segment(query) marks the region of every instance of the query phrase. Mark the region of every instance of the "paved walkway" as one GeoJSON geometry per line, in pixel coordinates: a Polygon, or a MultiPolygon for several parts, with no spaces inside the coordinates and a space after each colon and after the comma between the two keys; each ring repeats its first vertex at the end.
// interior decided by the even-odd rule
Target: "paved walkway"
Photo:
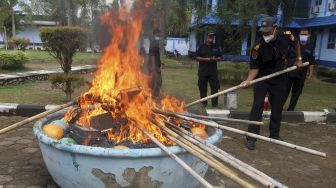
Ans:
{"type": "MultiPolygon", "coordinates": [[[[32,123],[15,131],[12,131],[2,135],[0,135],[0,188],[1,188],[1,184],[5,188],[27,188],[25,187],[34,188],[43,187],[54,188],[58,186],[54,183],[45,166],[42,157],[37,141],[33,134],[32,127],[32,123]]],[[[0,127],[2,128],[23,119],[22,117],[9,117],[11,118],[0,117],[0,127]]]]}
{"type": "MultiPolygon", "coordinates": [[[[219,147],[232,154],[238,158],[264,172],[284,184],[290,187],[305,187],[326,188],[335,187],[336,183],[336,125],[316,124],[283,124],[281,132],[283,137],[286,141],[326,152],[328,156],[326,159],[314,156],[282,147],[259,141],[255,151],[249,151],[244,146],[244,136],[225,132],[219,147]]],[[[44,164],[38,144],[32,132],[32,123],[14,131],[9,132],[0,136],[0,188],[38,188],[42,187],[53,188],[57,187],[48,172],[44,164]]],[[[211,169],[206,173],[206,179],[212,184],[217,187],[240,187],[211,169]]],[[[22,117],[0,117],[0,129],[23,119],[22,117]]],[[[243,130],[246,129],[246,125],[229,125],[243,130]]],[[[266,125],[262,131],[262,135],[268,135],[268,129],[266,125]]]]}
{"type": "MultiPolygon", "coordinates": [[[[31,71],[15,73],[7,74],[0,74],[0,80],[10,79],[15,78],[19,78],[31,76],[37,75],[52,74],[57,73],[61,73],[64,71],[60,68],[54,68],[46,70],[41,70],[31,71]]],[[[92,69],[96,67],[95,65],[84,65],[82,66],[74,66],[72,67],[72,71],[79,71],[83,70],[92,69]]]]}

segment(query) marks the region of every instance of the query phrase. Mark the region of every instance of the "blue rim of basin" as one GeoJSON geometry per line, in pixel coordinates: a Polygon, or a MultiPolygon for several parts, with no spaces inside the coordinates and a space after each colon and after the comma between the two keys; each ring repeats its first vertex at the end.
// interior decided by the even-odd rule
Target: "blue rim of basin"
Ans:
{"type": "MultiPolygon", "coordinates": [[[[131,158],[148,157],[152,157],[165,156],[167,155],[164,151],[159,148],[154,148],[132,149],[123,149],[107,148],[86,146],[82,145],[70,144],[66,144],[58,140],[49,137],[43,133],[42,129],[43,125],[44,125],[57,118],[62,118],[62,115],[66,112],[63,110],[58,112],[51,114],[40,120],[35,123],[33,130],[36,137],[39,141],[54,148],[65,151],[73,153],[80,154],[95,156],[106,157],[127,157],[131,158]]],[[[222,130],[218,129],[214,129],[217,130],[210,137],[206,139],[207,143],[213,144],[219,141],[222,136],[222,130]]],[[[176,154],[187,152],[179,146],[171,146],[168,147],[170,151],[176,154]]]]}

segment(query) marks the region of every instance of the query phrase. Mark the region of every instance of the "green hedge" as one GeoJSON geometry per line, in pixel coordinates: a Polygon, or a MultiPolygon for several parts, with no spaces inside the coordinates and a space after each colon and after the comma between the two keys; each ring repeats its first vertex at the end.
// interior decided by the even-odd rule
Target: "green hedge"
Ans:
{"type": "Polygon", "coordinates": [[[23,38],[24,37],[20,38],[13,38],[9,41],[9,45],[11,49],[18,49],[24,51],[25,51],[30,42],[31,41],[27,38],[23,38]]]}
{"type": "Polygon", "coordinates": [[[1,52],[0,53],[0,69],[12,70],[25,68],[24,67],[25,63],[26,63],[30,60],[29,59],[25,53],[18,51],[3,51],[1,52]]]}
{"type": "Polygon", "coordinates": [[[246,79],[246,78],[248,74],[249,68],[247,64],[242,62],[243,63],[229,63],[225,62],[225,63],[219,65],[218,68],[218,77],[220,82],[227,84],[235,84],[233,85],[239,84],[246,79]]]}

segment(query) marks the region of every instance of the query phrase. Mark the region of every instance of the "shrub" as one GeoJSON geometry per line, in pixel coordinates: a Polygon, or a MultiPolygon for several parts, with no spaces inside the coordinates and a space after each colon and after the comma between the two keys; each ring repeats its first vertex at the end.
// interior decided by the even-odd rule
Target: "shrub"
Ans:
{"type": "Polygon", "coordinates": [[[11,52],[5,51],[1,52],[0,53],[0,68],[2,69],[6,69],[11,70],[20,69],[24,68],[25,63],[29,61],[29,59],[25,53],[18,51],[13,51],[11,52]]]}
{"type": "Polygon", "coordinates": [[[334,68],[327,67],[319,65],[318,65],[316,69],[317,75],[320,78],[326,78],[328,79],[323,79],[328,81],[329,80],[333,82],[335,82],[336,80],[336,69],[334,68]]]}
{"type": "Polygon", "coordinates": [[[59,74],[54,74],[49,76],[49,80],[51,81],[52,87],[54,89],[59,89],[63,91],[66,95],[68,100],[70,100],[73,93],[75,89],[80,87],[80,86],[84,85],[85,81],[83,77],[81,75],[77,74],[68,74],[63,73],[59,74]]]}
{"type": "Polygon", "coordinates": [[[79,27],[42,27],[40,30],[40,36],[43,43],[43,47],[55,58],[59,61],[60,64],[63,71],[68,75],[71,71],[72,59],[77,50],[82,48],[86,43],[87,38],[85,30],[79,27]]]}
{"type": "Polygon", "coordinates": [[[42,27],[40,30],[40,36],[43,43],[43,47],[48,51],[50,55],[57,59],[62,69],[65,74],[58,74],[50,77],[51,82],[53,87],[60,89],[65,93],[68,99],[71,99],[71,94],[75,91],[73,90],[83,84],[83,78],[77,75],[72,75],[71,73],[72,59],[76,52],[84,46],[85,46],[87,38],[85,30],[79,27],[42,27]]]}
{"type": "Polygon", "coordinates": [[[249,69],[247,64],[245,63],[222,63],[224,64],[220,64],[218,68],[218,75],[219,81],[228,84],[235,84],[233,85],[239,84],[246,79],[249,69]]]}
{"type": "Polygon", "coordinates": [[[10,38],[9,45],[11,49],[18,49],[24,51],[25,51],[30,42],[30,40],[26,38],[12,38],[11,40],[10,38]]]}

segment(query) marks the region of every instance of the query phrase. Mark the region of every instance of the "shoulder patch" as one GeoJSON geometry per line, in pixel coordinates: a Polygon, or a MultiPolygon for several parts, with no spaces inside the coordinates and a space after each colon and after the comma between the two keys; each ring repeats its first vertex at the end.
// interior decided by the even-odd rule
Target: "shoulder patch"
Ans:
{"type": "Polygon", "coordinates": [[[291,41],[295,41],[295,38],[291,31],[286,31],[282,33],[285,33],[283,34],[289,37],[291,41]]]}
{"type": "Polygon", "coordinates": [[[284,34],[287,35],[292,35],[291,31],[284,31],[284,34]]]}

